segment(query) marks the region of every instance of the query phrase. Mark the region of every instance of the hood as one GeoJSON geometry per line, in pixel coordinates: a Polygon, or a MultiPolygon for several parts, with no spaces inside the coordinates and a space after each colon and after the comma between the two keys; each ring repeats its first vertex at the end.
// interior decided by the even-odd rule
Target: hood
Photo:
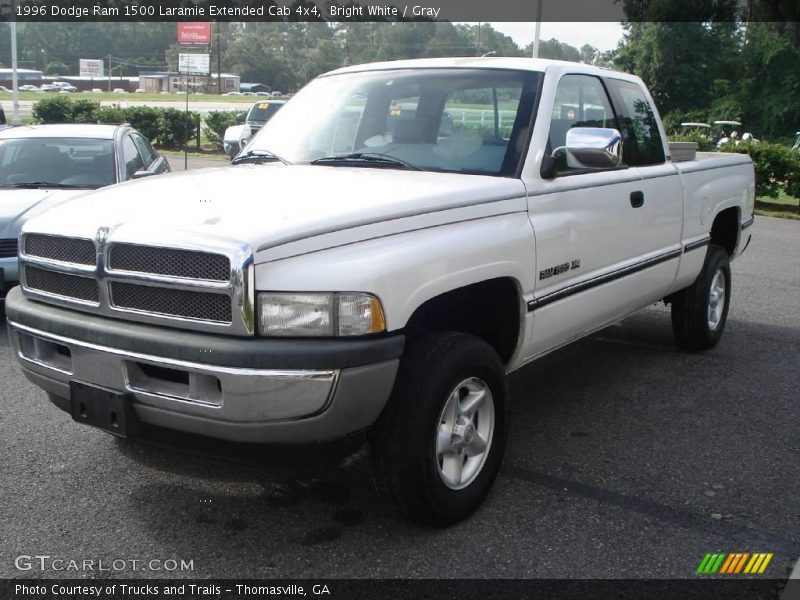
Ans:
{"type": "Polygon", "coordinates": [[[26,220],[66,201],[87,192],[86,190],[34,189],[0,189],[0,239],[16,238],[22,225],[26,220]]]}
{"type": "MultiPolygon", "coordinates": [[[[444,211],[526,196],[521,180],[495,177],[384,169],[270,164],[242,165],[182,172],[134,181],[95,191],[28,222],[27,229],[93,238],[99,228],[106,227],[130,241],[141,239],[213,238],[249,244],[254,252],[315,236],[426,213],[444,211]]],[[[458,210],[453,210],[451,220],[459,220],[458,210]]]]}

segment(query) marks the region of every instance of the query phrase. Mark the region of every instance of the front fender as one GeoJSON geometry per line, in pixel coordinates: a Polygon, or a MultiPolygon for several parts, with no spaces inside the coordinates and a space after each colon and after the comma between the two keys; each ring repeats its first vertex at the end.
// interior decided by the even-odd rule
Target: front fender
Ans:
{"type": "Polygon", "coordinates": [[[532,275],[535,263],[533,232],[526,213],[513,213],[477,220],[460,222],[353,243],[256,265],[256,289],[266,291],[360,291],[375,294],[383,304],[389,331],[402,329],[419,306],[438,295],[475,283],[501,277],[511,277],[522,291],[533,289],[532,275]]]}

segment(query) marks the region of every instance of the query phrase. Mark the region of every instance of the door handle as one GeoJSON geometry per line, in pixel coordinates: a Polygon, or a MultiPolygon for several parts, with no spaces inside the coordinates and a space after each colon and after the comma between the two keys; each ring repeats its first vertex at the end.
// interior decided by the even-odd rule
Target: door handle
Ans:
{"type": "Polygon", "coordinates": [[[635,191],[630,194],[630,203],[633,208],[639,208],[643,206],[644,202],[644,196],[643,192],[639,191],[635,191]]]}

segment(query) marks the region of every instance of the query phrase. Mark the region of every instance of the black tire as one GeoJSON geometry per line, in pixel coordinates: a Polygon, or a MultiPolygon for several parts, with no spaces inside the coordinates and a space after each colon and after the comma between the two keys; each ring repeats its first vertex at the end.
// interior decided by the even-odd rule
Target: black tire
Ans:
{"type": "MultiPolygon", "coordinates": [[[[409,346],[401,361],[393,392],[370,437],[376,482],[380,492],[409,516],[421,523],[445,525],[460,521],[474,512],[488,493],[500,468],[507,438],[507,413],[508,387],[503,365],[497,354],[486,342],[472,335],[454,332],[435,332],[409,346]],[[485,456],[471,466],[475,471],[472,479],[461,489],[453,489],[444,483],[436,446],[439,429],[446,426],[442,420],[444,408],[455,389],[466,381],[492,393],[482,396],[491,400],[493,414],[486,418],[487,412],[477,412],[468,427],[479,427],[478,416],[486,423],[493,423],[485,456]]],[[[463,468],[474,456],[469,457],[471,448],[464,448],[463,468]]],[[[472,435],[465,434],[461,440],[464,444],[472,435]]],[[[450,458],[455,460],[455,453],[449,453],[450,458]]]]}
{"type": "Polygon", "coordinates": [[[731,295],[731,274],[728,255],[722,247],[711,244],[708,248],[702,271],[695,282],[689,287],[674,295],[671,310],[673,331],[677,345],[684,350],[693,351],[703,351],[716,345],[720,339],[725,328],[731,295]],[[710,321],[709,309],[712,302],[711,289],[718,272],[724,276],[724,289],[725,293],[721,314],[715,326],[711,326],[710,321]]]}

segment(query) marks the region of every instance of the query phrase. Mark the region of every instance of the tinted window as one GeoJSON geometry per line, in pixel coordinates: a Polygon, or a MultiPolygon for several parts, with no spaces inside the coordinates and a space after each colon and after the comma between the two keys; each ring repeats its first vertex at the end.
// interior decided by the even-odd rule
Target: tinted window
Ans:
{"type": "MultiPolygon", "coordinates": [[[[566,145],[567,130],[576,127],[617,128],[617,124],[606,92],[600,80],[596,77],[584,75],[566,75],[559,81],[553,111],[551,117],[549,140],[549,153],[566,145]]],[[[562,153],[558,156],[557,171],[563,173],[574,170],[567,166],[566,153],[562,153]]]]}
{"type": "Polygon", "coordinates": [[[156,153],[151,146],[143,136],[133,133],[135,134],[131,134],[134,142],[144,162],[146,168],[149,168],[150,166],[157,157],[156,153]]]}
{"type": "Polygon", "coordinates": [[[61,138],[18,138],[0,140],[0,187],[47,187],[47,184],[81,188],[94,188],[114,183],[116,179],[112,140],[61,138]]]}
{"type": "Polygon", "coordinates": [[[125,165],[126,179],[130,179],[136,171],[145,169],[144,163],[130,135],[125,135],[123,139],[122,148],[122,153],[124,165],[125,165]]]}
{"type": "Polygon", "coordinates": [[[665,161],[664,150],[656,118],[651,106],[639,85],[635,83],[613,79],[606,80],[612,92],[615,96],[615,106],[617,110],[623,139],[623,161],[630,166],[660,164],[665,161]]]}

